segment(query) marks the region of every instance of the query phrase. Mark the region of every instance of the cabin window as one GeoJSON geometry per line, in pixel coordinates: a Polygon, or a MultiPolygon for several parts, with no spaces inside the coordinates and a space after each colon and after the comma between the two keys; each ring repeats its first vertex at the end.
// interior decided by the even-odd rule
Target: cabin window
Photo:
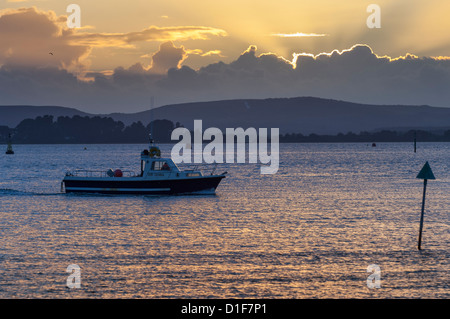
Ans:
{"type": "Polygon", "coordinates": [[[152,165],[152,170],[157,171],[169,171],[171,170],[170,167],[166,161],[154,161],[152,165]]]}
{"type": "Polygon", "coordinates": [[[196,177],[200,176],[200,173],[187,173],[186,176],[189,177],[196,177]]]}

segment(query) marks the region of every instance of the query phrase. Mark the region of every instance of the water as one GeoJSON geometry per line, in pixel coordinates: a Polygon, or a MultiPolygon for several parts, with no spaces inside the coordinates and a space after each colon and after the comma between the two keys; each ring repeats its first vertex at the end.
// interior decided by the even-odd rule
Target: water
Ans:
{"type": "MultiPolygon", "coordinates": [[[[88,145],[85,151],[83,145],[14,145],[14,156],[0,155],[0,298],[446,298],[450,297],[449,272],[450,143],[420,143],[416,154],[411,143],[386,143],[373,148],[365,144],[281,144],[280,149],[280,171],[274,175],[261,175],[258,164],[224,164],[218,171],[229,171],[229,176],[219,185],[216,196],[126,196],[68,195],[60,193],[60,183],[66,171],[74,169],[114,169],[139,170],[139,154],[145,145],[88,145]],[[417,242],[423,183],[415,177],[427,160],[430,164],[437,179],[428,183],[422,251],[417,251],[417,242]],[[81,266],[81,289],[66,288],[67,268],[71,263],[81,266]],[[367,267],[374,264],[380,267],[380,289],[369,289],[367,285],[367,267]]],[[[171,145],[162,145],[163,154],[168,154],[171,145]]]]}

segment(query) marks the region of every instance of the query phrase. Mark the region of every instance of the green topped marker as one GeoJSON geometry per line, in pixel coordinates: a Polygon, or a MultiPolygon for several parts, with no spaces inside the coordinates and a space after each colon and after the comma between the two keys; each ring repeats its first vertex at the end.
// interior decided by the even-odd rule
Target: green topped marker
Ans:
{"type": "Polygon", "coordinates": [[[429,161],[427,161],[419,173],[416,178],[421,179],[427,180],[429,179],[434,180],[436,179],[434,175],[428,162],[429,161]]]}
{"type": "Polygon", "coordinates": [[[416,178],[424,180],[423,197],[420,224],[418,243],[418,249],[421,250],[421,243],[423,226],[424,214],[425,201],[426,191],[427,181],[428,179],[432,180],[436,179],[434,175],[428,162],[429,161],[427,161],[419,173],[416,178]]]}

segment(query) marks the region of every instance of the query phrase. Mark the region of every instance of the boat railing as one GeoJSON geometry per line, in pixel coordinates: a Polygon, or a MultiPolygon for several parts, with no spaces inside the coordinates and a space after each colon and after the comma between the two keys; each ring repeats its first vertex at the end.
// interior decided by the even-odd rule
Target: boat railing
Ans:
{"type": "Polygon", "coordinates": [[[203,175],[214,175],[215,172],[218,164],[216,163],[210,163],[212,164],[206,163],[200,163],[198,164],[185,164],[185,166],[184,167],[180,167],[180,170],[187,173],[192,172],[199,172],[199,171],[203,173],[203,175]]]}
{"type": "MultiPolygon", "coordinates": [[[[108,175],[108,171],[94,170],[73,170],[75,171],[67,172],[66,174],[67,176],[84,177],[110,177],[112,176],[108,175]]],[[[131,171],[123,171],[122,169],[122,177],[135,177],[139,175],[135,172],[131,171]]]]}

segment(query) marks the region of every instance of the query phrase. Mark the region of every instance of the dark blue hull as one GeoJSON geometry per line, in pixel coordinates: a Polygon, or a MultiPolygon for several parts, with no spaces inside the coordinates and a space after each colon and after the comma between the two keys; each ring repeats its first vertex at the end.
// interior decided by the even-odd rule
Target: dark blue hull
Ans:
{"type": "Polygon", "coordinates": [[[113,180],[109,179],[102,180],[98,179],[91,180],[87,179],[75,179],[65,178],[63,181],[66,193],[89,193],[112,194],[172,194],[195,193],[207,191],[214,192],[220,182],[226,176],[221,175],[217,176],[206,176],[198,178],[175,179],[165,180],[136,180],[122,179],[118,178],[113,180]]]}

